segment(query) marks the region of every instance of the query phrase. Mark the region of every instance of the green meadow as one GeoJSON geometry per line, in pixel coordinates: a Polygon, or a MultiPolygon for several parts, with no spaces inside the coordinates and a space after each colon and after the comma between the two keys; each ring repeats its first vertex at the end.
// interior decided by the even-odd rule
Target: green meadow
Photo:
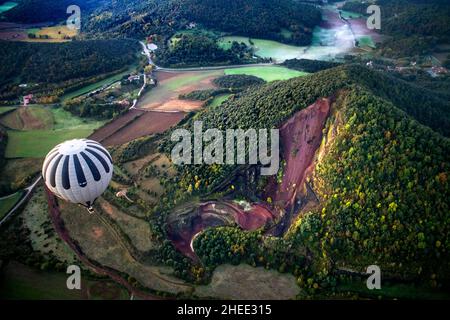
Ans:
{"type": "Polygon", "coordinates": [[[21,198],[24,192],[20,191],[13,194],[0,199],[0,219],[2,219],[14,206],[21,198]]]}
{"type": "Polygon", "coordinates": [[[213,100],[209,105],[209,107],[216,107],[220,105],[229,98],[232,94],[224,94],[222,95],[216,96],[213,100]]]}
{"type": "Polygon", "coordinates": [[[255,50],[255,54],[261,57],[266,58],[271,58],[277,62],[281,62],[288,59],[298,58],[304,51],[306,47],[302,47],[284,44],[276,41],[260,39],[251,39],[252,45],[248,37],[234,36],[227,36],[219,39],[219,46],[225,49],[229,49],[234,41],[241,43],[242,42],[250,46],[253,46],[255,50]]]}
{"type": "MultiPolygon", "coordinates": [[[[97,128],[105,123],[102,121],[81,119],[72,115],[68,112],[59,108],[50,108],[53,118],[53,124],[52,128],[45,130],[30,130],[26,131],[12,130],[8,130],[8,144],[6,150],[6,158],[42,158],[56,145],[66,140],[78,138],[83,138],[87,137],[97,128]]],[[[38,108],[48,108],[42,106],[38,108]]]]}
{"type": "Polygon", "coordinates": [[[18,3],[14,2],[8,2],[10,1],[6,2],[0,5],[0,14],[4,13],[5,12],[10,10],[18,5],[18,3]]]}
{"type": "Polygon", "coordinates": [[[227,75],[243,74],[256,76],[263,79],[268,82],[279,80],[285,80],[296,77],[303,76],[307,75],[308,73],[290,69],[284,67],[278,66],[255,66],[253,67],[249,67],[235,68],[225,69],[224,72],[227,75]]]}
{"type": "Polygon", "coordinates": [[[371,36],[362,36],[357,39],[358,43],[358,47],[365,47],[376,48],[376,46],[371,36]]]}

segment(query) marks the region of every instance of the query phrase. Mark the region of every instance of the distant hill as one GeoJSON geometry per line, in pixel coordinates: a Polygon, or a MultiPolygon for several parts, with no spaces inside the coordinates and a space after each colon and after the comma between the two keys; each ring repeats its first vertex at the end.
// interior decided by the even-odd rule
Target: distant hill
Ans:
{"type": "Polygon", "coordinates": [[[321,16],[320,11],[313,6],[296,2],[291,0],[274,1],[270,0],[236,0],[232,1],[212,0],[184,0],[180,2],[184,18],[186,18],[202,24],[209,28],[230,32],[234,34],[275,40],[303,45],[309,44],[312,36],[312,28],[321,21],[321,16]],[[292,33],[290,36],[286,37],[281,34],[283,29],[292,33]]]}
{"type": "MultiPolygon", "coordinates": [[[[435,46],[440,43],[448,43],[450,40],[450,3],[445,0],[376,0],[372,2],[378,5],[382,8],[381,13],[382,17],[381,28],[380,32],[394,37],[386,41],[381,46],[382,54],[391,57],[399,57],[419,55],[430,53],[435,46]]],[[[365,14],[368,5],[365,1],[355,0],[345,2],[343,9],[360,13],[365,14]]]]}
{"type": "Polygon", "coordinates": [[[277,40],[283,42],[304,45],[311,43],[312,31],[313,27],[321,21],[320,11],[314,6],[290,0],[273,1],[269,0],[240,0],[230,1],[208,0],[153,0],[145,1],[131,0],[124,2],[109,3],[102,5],[87,18],[84,31],[93,36],[100,32],[115,36],[124,36],[136,38],[140,38],[153,34],[158,34],[164,37],[170,37],[177,30],[184,29],[194,22],[214,30],[229,32],[233,34],[260,38],[277,40]]]}
{"type": "Polygon", "coordinates": [[[70,83],[120,70],[137,61],[136,55],[140,47],[138,41],[116,39],[118,40],[103,40],[75,41],[64,43],[33,43],[0,41],[0,100],[4,99],[15,98],[19,93],[17,85],[21,83],[39,83],[40,85],[26,90],[53,90],[57,87],[62,87],[64,82],[70,83]]]}
{"type": "Polygon", "coordinates": [[[107,0],[60,0],[56,1],[52,0],[15,0],[18,4],[16,7],[8,11],[4,15],[9,21],[21,23],[59,22],[65,21],[70,15],[66,12],[68,7],[71,5],[77,5],[81,8],[82,15],[87,14],[92,10],[109,1],[107,0]]]}

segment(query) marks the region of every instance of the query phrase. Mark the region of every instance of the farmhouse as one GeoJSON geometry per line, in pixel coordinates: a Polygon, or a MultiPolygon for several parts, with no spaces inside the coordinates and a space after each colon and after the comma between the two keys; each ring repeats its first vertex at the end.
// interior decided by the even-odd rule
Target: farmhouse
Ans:
{"type": "Polygon", "coordinates": [[[151,43],[147,44],[148,51],[149,49],[152,53],[153,52],[158,49],[158,46],[153,43],[151,43]]]}
{"type": "Polygon", "coordinates": [[[31,103],[31,102],[33,98],[33,94],[30,94],[23,97],[23,106],[26,106],[31,103]]]}

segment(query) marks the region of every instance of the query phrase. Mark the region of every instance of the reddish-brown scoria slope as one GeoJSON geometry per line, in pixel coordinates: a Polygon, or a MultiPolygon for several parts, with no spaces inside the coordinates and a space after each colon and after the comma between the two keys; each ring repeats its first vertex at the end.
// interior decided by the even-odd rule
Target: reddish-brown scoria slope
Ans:
{"type": "Polygon", "coordinates": [[[197,261],[197,258],[192,247],[192,242],[196,235],[197,235],[207,228],[228,225],[232,224],[233,219],[243,230],[255,230],[264,226],[268,223],[273,220],[274,216],[268,207],[260,204],[252,204],[247,211],[241,206],[235,203],[220,201],[209,201],[201,204],[196,212],[191,218],[178,223],[179,226],[169,225],[169,237],[177,249],[185,255],[197,261]]]}
{"type": "Polygon", "coordinates": [[[321,143],[323,129],[330,110],[331,101],[327,97],[319,100],[312,105],[298,112],[283,124],[280,129],[280,140],[283,147],[282,157],[286,162],[282,181],[276,188],[275,194],[273,196],[274,204],[279,208],[286,208],[291,206],[295,201],[297,195],[303,191],[305,179],[314,166],[314,160],[315,154],[321,143]]]}

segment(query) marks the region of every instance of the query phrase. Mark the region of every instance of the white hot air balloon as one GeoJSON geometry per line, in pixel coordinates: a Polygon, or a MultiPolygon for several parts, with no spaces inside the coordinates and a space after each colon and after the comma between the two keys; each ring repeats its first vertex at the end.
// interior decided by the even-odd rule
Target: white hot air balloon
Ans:
{"type": "Polygon", "coordinates": [[[85,139],[77,139],[64,142],[58,145],[51,150],[46,157],[43,164],[42,173],[46,185],[50,191],[60,198],[70,202],[80,204],[88,208],[89,212],[93,212],[92,206],[94,202],[107,188],[112,177],[113,171],[113,166],[111,157],[108,151],[97,142],[85,139]]]}

